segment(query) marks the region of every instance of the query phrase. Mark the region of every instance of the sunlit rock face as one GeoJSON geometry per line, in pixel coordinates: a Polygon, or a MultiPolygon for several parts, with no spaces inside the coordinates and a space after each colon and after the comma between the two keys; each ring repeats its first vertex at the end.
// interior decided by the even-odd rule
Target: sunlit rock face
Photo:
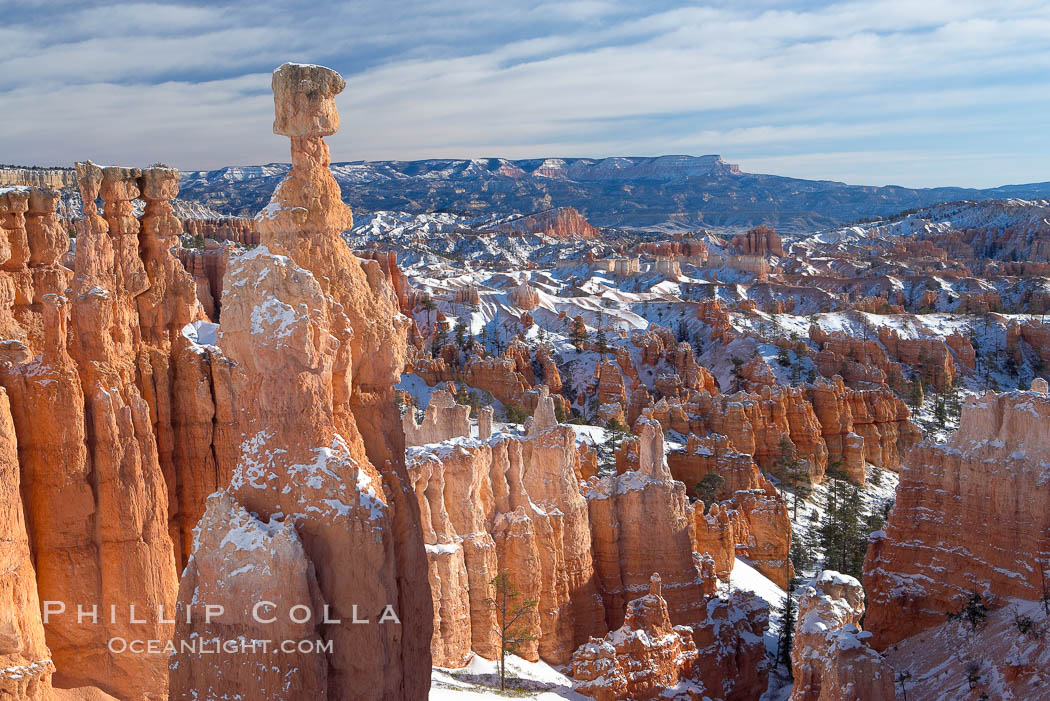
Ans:
{"type": "MultiPolygon", "coordinates": [[[[76,173],[82,201],[88,203],[79,222],[75,256],[64,255],[70,236],[56,215],[59,193],[43,188],[17,188],[0,196],[0,226],[4,230],[0,279],[4,348],[0,376],[10,401],[10,415],[21,480],[21,501],[35,566],[38,599],[65,604],[67,611],[44,617],[44,630],[56,670],[56,686],[91,686],[128,699],[165,692],[167,662],[154,655],[119,654],[106,646],[112,638],[168,640],[173,626],[164,620],[174,608],[182,536],[196,521],[192,494],[180,499],[180,478],[198,467],[177,470],[174,445],[180,430],[211,398],[211,383],[195,387],[180,402],[175,399],[182,328],[200,314],[193,283],[174,256],[180,224],[171,214],[170,200],[177,194],[177,172],[162,165],[145,169],[97,166],[78,162],[76,173]],[[81,625],[76,616],[76,605],[118,612],[95,625],[81,625]],[[136,199],[144,204],[142,217],[134,217],[136,199]],[[71,272],[59,259],[75,266],[71,272]],[[95,203],[102,199],[102,216],[95,203]]],[[[212,455],[210,435],[202,448],[212,455]]]]}
{"type": "Polygon", "coordinates": [[[31,557],[29,540],[23,515],[16,436],[6,392],[0,389],[0,536],[4,545],[0,552],[2,571],[0,593],[0,694],[7,698],[31,701],[44,701],[51,698],[51,679],[54,668],[50,653],[45,643],[36,576],[31,557]]]}
{"type": "Polygon", "coordinates": [[[826,569],[814,583],[803,590],[799,598],[794,642],[791,655],[794,683],[791,696],[792,701],[848,700],[890,701],[895,698],[893,671],[867,643],[872,635],[861,630],[860,625],[864,612],[864,591],[857,579],[826,569]]]}
{"type": "Polygon", "coordinates": [[[438,442],[459,436],[470,436],[470,407],[457,404],[449,393],[444,391],[436,391],[431,396],[421,424],[416,422],[414,412],[406,411],[402,418],[402,424],[405,434],[406,445],[412,446],[438,442]]]}
{"type": "Polygon", "coordinates": [[[579,692],[596,699],[611,701],[622,699],[648,699],[658,697],[673,689],[677,692],[676,698],[701,699],[704,691],[702,685],[690,682],[697,652],[691,629],[685,626],[671,626],[666,602],[662,596],[662,584],[659,575],[652,574],[648,594],[630,602],[624,624],[604,638],[594,638],[574,653],[572,666],[573,676],[577,680],[579,692]]]}
{"type": "MultiPolygon", "coordinates": [[[[404,439],[392,389],[404,365],[407,321],[399,315],[398,299],[377,262],[356,259],[338,235],[353,222],[329,169],[328,149],[322,138],[339,128],[333,97],[346,85],[334,70],[288,63],[274,72],[275,132],[291,136],[293,167],[257,219],[261,245],[227,265],[218,346],[236,365],[232,383],[244,439],[225,498],[212,497],[179,598],[182,611],[204,592],[228,605],[231,626],[247,625],[244,588],[224,586],[223,546],[238,527],[255,532],[260,553],[226,553],[258,567],[271,563],[289,576],[289,587],[273,593],[276,606],[308,605],[316,623],[322,605],[333,623],[288,631],[296,638],[331,643],[321,663],[304,672],[296,659],[280,659],[269,690],[258,691],[251,675],[230,674],[234,657],[186,655],[172,661],[171,692],[174,698],[192,698],[199,688],[220,695],[243,694],[258,698],[288,698],[277,679],[296,678],[295,689],[307,695],[349,699],[422,698],[428,690],[432,617],[430,591],[417,502],[412,497],[404,460],[404,439]],[[254,515],[247,526],[240,507],[254,515]]],[[[178,641],[205,635],[215,623],[194,619],[177,630],[178,641]]]]}
{"type": "Polygon", "coordinates": [[[1050,452],[1050,399],[1046,396],[1045,381],[1036,380],[1031,391],[992,393],[969,400],[963,408],[960,426],[947,444],[922,443],[911,451],[903,467],[895,505],[884,529],[873,537],[865,560],[864,573],[869,602],[866,626],[879,650],[944,621],[945,613],[960,609],[973,592],[986,593],[998,600],[1007,597],[1037,599],[1041,593],[1040,566],[1050,551],[1050,528],[1045,517],[1050,506],[1047,462],[1050,452]]]}
{"type": "Polygon", "coordinates": [[[433,644],[436,665],[461,666],[472,651],[489,659],[499,656],[493,610],[488,600],[494,596],[491,579],[504,572],[526,599],[538,602],[535,610],[527,613],[522,623],[534,638],[518,654],[526,658],[565,665],[578,645],[607,630],[593,562],[587,507],[576,478],[578,455],[572,429],[555,424],[552,398],[541,392],[538,408],[524,437],[500,434],[473,439],[466,437],[410,449],[410,471],[423,519],[423,535],[429,560],[435,624],[433,644]]]}

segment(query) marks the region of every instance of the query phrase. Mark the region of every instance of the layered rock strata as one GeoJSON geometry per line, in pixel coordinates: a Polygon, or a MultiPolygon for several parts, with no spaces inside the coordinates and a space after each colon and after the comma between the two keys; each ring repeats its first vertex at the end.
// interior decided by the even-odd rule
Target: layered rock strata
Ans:
{"type": "Polygon", "coordinates": [[[781,238],[770,226],[759,226],[743,234],[735,236],[731,242],[732,247],[743,255],[758,256],[765,256],[769,255],[784,256],[784,251],[781,238]]]}
{"type": "Polygon", "coordinates": [[[663,432],[655,421],[646,420],[641,426],[638,469],[611,476],[593,479],[585,486],[595,558],[595,565],[605,606],[605,616],[610,630],[623,625],[627,603],[647,592],[650,577],[654,571],[661,576],[671,618],[676,624],[689,625],[702,619],[702,600],[714,581],[704,581],[694,561],[692,544],[693,520],[684,484],[674,481],[664,461],[663,432]]]}
{"type": "Polygon", "coordinates": [[[247,246],[254,246],[259,244],[260,240],[258,230],[254,219],[245,217],[227,217],[211,218],[187,217],[182,219],[183,228],[186,234],[198,237],[203,240],[212,240],[218,242],[231,242],[247,246]]]}
{"type": "Polygon", "coordinates": [[[55,214],[58,194],[45,190],[27,190],[24,214],[3,217],[8,254],[1,276],[10,293],[5,306],[5,352],[0,377],[9,395],[22,475],[24,508],[37,570],[39,599],[66,604],[67,611],[49,616],[44,627],[57,669],[54,681],[57,686],[92,686],[128,699],[163,693],[166,683],[166,663],[156,655],[121,654],[106,647],[110,639],[168,640],[173,626],[165,621],[174,609],[181,536],[194,525],[204,506],[188,505],[184,521],[178,497],[179,476],[191,473],[175,469],[176,427],[197,410],[193,398],[212,394],[209,386],[176,406],[174,384],[181,327],[200,314],[192,282],[171,252],[180,230],[169,203],[177,191],[177,172],[168,168],[100,168],[89,162],[77,164],[77,178],[86,207],[79,228],[73,274],[57,262],[69,241],[55,214]],[[75,606],[117,612],[94,625],[79,624],[75,606]],[[134,199],[146,202],[142,219],[134,217],[134,199]],[[99,215],[94,202],[101,196],[105,216],[99,215]]]}
{"type": "Polygon", "coordinates": [[[499,227],[500,231],[509,231],[540,234],[563,240],[574,238],[592,239],[600,235],[600,230],[590,224],[582,214],[573,207],[558,207],[551,209],[512,219],[499,227]]]}
{"type": "MultiPolygon", "coordinates": [[[[404,366],[407,321],[399,314],[397,298],[377,263],[356,259],[339,236],[353,221],[329,169],[328,148],[322,139],[339,128],[333,97],[346,85],[338,73],[322,67],[286,64],[274,72],[275,132],[291,137],[293,166],[257,220],[262,245],[232,261],[227,269],[219,345],[236,365],[233,384],[246,439],[227,492],[271,531],[294,529],[303,547],[300,553],[291,536],[279,542],[296,562],[282,562],[282,571],[299,572],[300,592],[309,590],[310,566],[319,592],[307,602],[296,600],[295,592],[275,592],[277,611],[305,605],[317,621],[322,600],[331,623],[318,631],[300,630],[296,635],[318,636],[329,645],[321,673],[304,678],[303,694],[333,698],[376,699],[422,698],[427,693],[430,672],[431,604],[418,511],[404,465],[404,442],[392,390],[404,366]]],[[[230,689],[223,671],[237,661],[224,656],[184,655],[172,659],[171,692],[174,698],[195,697],[198,692],[255,694],[252,685],[230,689]]],[[[200,566],[180,589],[179,605],[182,612],[204,593],[226,604],[234,630],[243,623],[243,595],[216,585],[222,570],[200,566]]],[[[192,562],[204,561],[240,527],[241,512],[233,507],[222,509],[200,534],[192,562]]],[[[177,640],[183,641],[207,634],[213,622],[180,619],[177,640]]],[[[233,563],[246,567],[260,562],[252,547],[224,551],[233,563]]],[[[284,675],[297,674],[296,659],[280,659],[276,664],[284,675]]]]}
{"type": "Polygon", "coordinates": [[[572,674],[577,683],[576,691],[600,701],[614,701],[622,699],[650,699],[675,694],[675,698],[700,700],[704,695],[702,686],[689,681],[698,655],[691,629],[685,626],[671,626],[667,605],[661,594],[662,590],[659,574],[652,574],[648,594],[630,602],[623,626],[601,638],[593,638],[574,653],[572,663],[572,674]]]}
{"type": "Polygon", "coordinates": [[[461,666],[471,651],[492,659],[498,652],[492,606],[486,601],[492,597],[491,579],[504,572],[524,597],[539,602],[536,611],[528,616],[526,627],[536,638],[520,655],[564,665],[578,645],[606,630],[594,572],[586,504],[577,487],[575,434],[567,427],[554,425],[552,399],[544,397],[525,439],[498,433],[490,439],[459,440],[410,451],[410,468],[423,520],[423,530],[430,567],[435,625],[433,646],[436,665],[461,666]]]}
{"type": "MultiPolygon", "coordinates": [[[[530,414],[538,404],[538,388],[546,384],[555,394],[561,386],[561,379],[552,361],[543,361],[543,350],[537,350],[534,357],[545,373],[541,386],[537,383],[531,359],[534,355],[522,344],[511,344],[501,357],[483,357],[478,354],[472,354],[461,368],[441,355],[433,359],[427,354],[416,354],[412,359],[412,371],[423,379],[428,385],[433,386],[441,382],[461,382],[472,388],[489,393],[503,404],[519,408],[530,414]]],[[[569,408],[564,396],[553,394],[555,405],[565,412],[569,408]]],[[[446,345],[441,352],[450,351],[452,355],[457,352],[454,346],[446,345]]]]}
{"type": "Polygon", "coordinates": [[[837,463],[851,481],[863,485],[865,478],[865,464],[870,463],[888,470],[898,471],[905,455],[921,438],[921,432],[910,420],[910,412],[905,403],[885,386],[873,389],[855,390],[847,387],[840,376],[830,381],[819,381],[807,387],[807,395],[819,420],[831,462],[837,463]]]}
{"type": "Polygon", "coordinates": [[[790,701],[892,701],[895,697],[893,671],[867,643],[871,636],[859,628],[864,612],[864,591],[857,579],[826,569],[811,586],[807,586],[799,596],[797,621],[791,657],[794,682],[790,701]]]}
{"type": "Polygon", "coordinates": [[[947,444],[922,443],[911,451],[902,470],[895,504],[884,529],[873,536],[863,565],[869,600],[866,624],[880,649],[944,621],[945,613],[959,610],[974,592],[997,598],[1037,599],[1041,592],[1041,571],[1048,569],[1050,558],[1050,494],[1046,487],[1050,478],[1050,400],[1041,381],[1034,391],[991,393],[966,401],[959,428],[947,444]]]}
{"type": "Polygon", "coordinates": [[[703,502],[694,503],[694,550],[711,554],[714,559],[716,572],[721,580],[728,578],[735,555],[743,557],[765,576],[785,588],[793,575],[790,559],[791,535],[790,515],[785,500],[759,469],[750,456],[732,449],[727,438],[719,434],[711,434],[702,440],[691,434],[684,449],[668,452],[667,459],[670,473],[693,491],[708,473],[717,475],[725,481],[714,498],[718,501],[705,514],[703,502]]]}
{"type": "Polygon", "coordinates": [[[785,444],[794,456],[806,463],[811,482],[821,482],[828,463],[828,448],[823,436],[824,429],[802,387],[764,386],[756,393],[744,393],[711,395],[706,392],[695,393],[685,403],[657,402],[651,414],[665,428],[687,435],[691,433],[701,437],[714,433],[726,436],[733,448],[752,457],[759,466],[767,470],[773,470],[777,462],[783,457],[785,444]]]}
{"type": "Polygon", "coordinates": [[[220,322],[222,302],[222,284],[226,268],[231,257],[238,252],[235,244],[221,243],[205,238],[203,248],[180,249],[179,258],[184,267],[195,281],[197,296],[207,317],[214,322],[220,322]]]}
{"type": "MultiPolygon", "coordinates": [[[[579,450],[570,427],[557,425],[550,396],[541,390],[535,415],[527,421],[525,438],[501,433],[486,440],[458,438],[410,449],[409,464],[422,514],[429,561],[435,625],[432,647],[436,664],[453,667],[464,665],[472,652],[491,659],[498,654],[490,596],[493,576],[507,573],[523,597],[538,601],[538,608],[521,620],[536,639],[517,653],[527,658],[565,664],[580,645],[624,624],[633,601],[646,595],[653,572],[661,577],[671,623],[692,627],[692,643],[699,649],[697,670],[688,683],[706,685],[724,698],[744,699],[765,687],[766,665],[760,643],[768,609],[754,596],[737,593],[727,600],[718,598],[718,577],[730,578],[737,551],[734,534],[747,539],[752,549],[740,548],[740,554],[761,560],[760,545],[773,539],[754,524],[762,521],[757,508],[744,505],[753,492],[739,491],[737,509],[716,507],[705,517],[702,506],[689,504],[683,483],[675,482],[663,462],[662,432],[655,421],[640,420],[632,465],[619,475],[597,478],[594,450],[579,450]]],[[[786,507],[778,500],[786,525],[786,507]]]]}
{"type": "Polygon", "coordinates": [[[524,310],[529,310],[538,306],[540,302],[539,294],[537,290],[526,282],[523,282],[508,293],[508,297],[513,304],[517,307],[524,310]]]}
{"type": "Polygon", "coordinates": [[[0,389],[0,496],[0,566],[0,677],[0,697],[29,701],[45,701],[51,698],[51,677],[54,670],[51,654],[46,645],[36,578],[22,506],[18,455],[15,431],[6,392],[0,389]]]}

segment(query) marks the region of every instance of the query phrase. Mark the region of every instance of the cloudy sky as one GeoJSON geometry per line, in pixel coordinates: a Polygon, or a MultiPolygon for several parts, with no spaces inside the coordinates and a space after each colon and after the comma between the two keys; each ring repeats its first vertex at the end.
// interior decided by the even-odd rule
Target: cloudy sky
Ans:
{"type": "Polygon", "coordinates": [[[66,166],[76,158],[140,166],[160,160],[187,169],[288,160],[286,140],[272,135],[271,70],[284,61],[322,63],[341,71],[349,86],[338,99],[343,127],[330,141],[334,160],[688,154],[718,153],[746,170],[868,184],[988,186],[1050,180],[1050,4],[1043,0],[868,0],[860,2],[729,0],[689,3],[666,0],[434,0],[430,2],[363,0],[296,2],[281,0],[134,2],[78,0],[5,0],[0,34],[0,162],[66,166]]]}

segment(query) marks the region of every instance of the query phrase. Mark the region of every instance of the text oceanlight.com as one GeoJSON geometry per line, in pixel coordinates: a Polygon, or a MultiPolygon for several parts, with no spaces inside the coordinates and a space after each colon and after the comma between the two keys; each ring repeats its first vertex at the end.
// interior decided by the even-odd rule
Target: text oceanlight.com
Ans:
{"type": "Polygon", "coordinates": [[[197,655],[221,654],[228,655],[244,654],[248,655],[269,654],[328,654],[334,652],[333,641],[316,639],[292,640],[251,639],[243,638],[228,639],[200,637],[195,634],[191,638],[176,641],[129,639],[118,637],[111,638],[108,643],[109,652],[116,654],[157,654],[170,655],[175,653],[197,655]]]}

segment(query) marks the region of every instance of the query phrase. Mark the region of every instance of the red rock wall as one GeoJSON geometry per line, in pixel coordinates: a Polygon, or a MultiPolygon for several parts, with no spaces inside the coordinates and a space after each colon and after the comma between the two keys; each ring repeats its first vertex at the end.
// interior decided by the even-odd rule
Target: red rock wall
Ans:
{"type": "Polygon", "coordinates": [[[529,233],[538,233],[564,240],[575,237],[590,239],[600,236],[600,230],[590,224],[581,213],[571,207],[559,207],[514,219],[502,226],[499,230],[529,233]]]}
{"type": "Polygon", "coordinates": [[[207,477],[183,468],[175,453],[209,454],[214,463],[223,453],[222,442],[178,432],[212,400],[212,384],[199,378],[182,377],[178,398],[175,388],[182,327],[200,314],[193,283],[170,251],[178,245],[179,222],[171,213],[170,201],[177,193],[177,172],[167,168],[100,168],[86,162],[77,166],[84,202],[103,198],[104,218],[91,205],[80,224],[73,274],[57,263],[69,239],[55,215],[56,192],[27,190],[22,211],[3,214],[5,260],[0,285],[8,290],[0,316],[7,319],[7,353],[0,376],[9,396],[22,480],[23,505],[36,567],[39,599],[119,611],[115,619],[95,626],[78,624],[74,613],[52,616],[43,629],[56,666],[55,683],[61,686],[94,686],[125,698],[165,693],[168,665],[156,656],[108,652],[107,641],[114,637],[167,640],[172,625],[160,621],[160,607],[173,610],[183,543],[203,509],[203,494],[179,493],[185,482],[207,477]],[[145,624],[130,623],[131,604],[145,612],[145,624]],[[141,220],[133,217],[133,199],[146,201],[141,220]]]}
{"type": "MultiPolygon", "coordinates": [[[[572,673],[577,683],[577,692],[604,701],[623,699],[650,699],[663,696],[665,691],[689,680],[698,655],[691,628],[684,626],[672,626],[662,592],[660,575],[653,573],[647,594],[629,603],[624,625],[604,638],[593,638],[573,654],[572,673]]],[[[690,697],[699,699],[703,690],[698,684],[690,697]]]]}
{"type": "Polygon", "coordinates": [[[855,390],[847,388],[840,377],[831,382],[823,381],[808,386],[807,393],[821,425],[831,462],[838,462],[851,481],[863,485],[865,478],[864,467],[865,461],[889,470],[898,471],[905,455],[921,438],[920,430],[910,421],[910,412],[905,403],[884,386],[877,389],[855,390]]]}
{"type": "Polygon", "coordinates": [[[31,701],[44,701],[51,698],[51,678],[54,668],[45,640],[35,569],[33,565],[20,491],[20,471],[16,435],[6,392],[0,389],[0,537],[4,546],[0,549],[0,567],[2,572],[0,594],[0,629],[3,633],[3,644],[0,648],[0,695],[7,698],[31,701]]]}
{"type": "Polygon", "coordinates": [[[731,242],[731,246],[742,255],[757,256],[764,256],[769,255],[784,256],[784,251],[781,239],[770,226],[759,226],[749,231],[745,234],[734,236],[731,242]]]}
{"type": "Polygon", "coordinates": [[[180,249],[179,259],[183,266],[195,281],[198,296],[204,312],[210,320],[216,323],[220,322],[222,289],[223,279],[228,262],[235,253],[229,245],[219,246],[213,241],[206,239],[204,249],[180,249]]]}
{"type": "Polygon", "coordinates": [[[227,241],[240,244],[244,246],[254,246],[259,244],[260,238],[254,219],[243,217],[223,217],[221,218],[182,218],[183,229],[187,234],[217,241],[227,241]]]}
{"type": "Polygon", "coordinates": [[[944,621],[945,613],[959,609],[974,590],[999,597],[1038,598],[1039,564],[1050,558],[1050,532],[1046,461],[1050,453],[1050,401],[1043,392],[1012,392],[968,401],[964,408],[960,427],[947,444],[923,443],[912,450],[902,469],[896,502],[883,532],[872,538],[864,564],[864,579],[870,600],[866,626],[874,635],[874,645],[880,649],[944,621]]]}
{"type": "Polygon", "coordinates": [[[757,464],[764,469],[771,469],[782,454],[782,440],[787,439],[799,458],[808,461],[812,480],[816,482],[822,481],[827,462],[828,450],[823,438],[823,428],[805,394],[804,388],[765,384],[758,393],[744,393],[711,395],[705,392],[693,394],[688,402],[680,404],[658,403],[651,414],[663,427],[687,435],[691,433],[702,436],[712,433],[726,435],[734,449],[752,456],[757,464]]]}
{"type": "Polygon", "coordinates": [[[564,665],[574,650],[591,636],[605,633],[604,610],[598,605],[587,506],[577,487],[575,434],[566,426],[533,428],[525,441],[507,436],[493,441],[460,443],[450,449],[423,449],[413,454],[410,469],[423,519],[431,576],[441,587],[432,590],[435,621],[433,645],[436,665],[462,666],[471,650],[491,659],[499,652],[492,627],[491,579],[505,571],[516,588],[540,603],[528,626],[536,638],[532,646],[522,652],[525,657],[564,665]]]}
{"type": "Polygon", "coordinates": [[[672,621],[683,626],[697,623],[704,617],[700,608],[705,588],[714,582],[703,583],[692,556],[693,519],[684,484],[674,481],[663,459],[663,434],[657,423],[651,421],[641,428],[638,469],[593,481],[585,486],[590,513],[590,524],[596,569],[605,606],[605,616],[610,629],[618,628],[623,622],[627,603],[646,592],[650,575],[657,571],[668,588],[666,596],[672,621]]]}
{"type": "Polygon", "coordinates": [[[791,659],[794,682],[790,699],[794,701],[818,701],[828,699],[847,701],[893,701],[895,694],[893,670],[876,652],[866,645],[860,626],[864,613],[864,591],[857,579],[825,569],[811,586],[807,586],[800,594],[791,659]]]}
{"type": "Polygon", "coordinates": [[[395,251],[360,251],[354,252],[358,257],[377,261],[398,299],[401,312],[407,315],[411,315],[412,309],[410,290],[406,279],[397,265],[397,256],[395,251]]]}

